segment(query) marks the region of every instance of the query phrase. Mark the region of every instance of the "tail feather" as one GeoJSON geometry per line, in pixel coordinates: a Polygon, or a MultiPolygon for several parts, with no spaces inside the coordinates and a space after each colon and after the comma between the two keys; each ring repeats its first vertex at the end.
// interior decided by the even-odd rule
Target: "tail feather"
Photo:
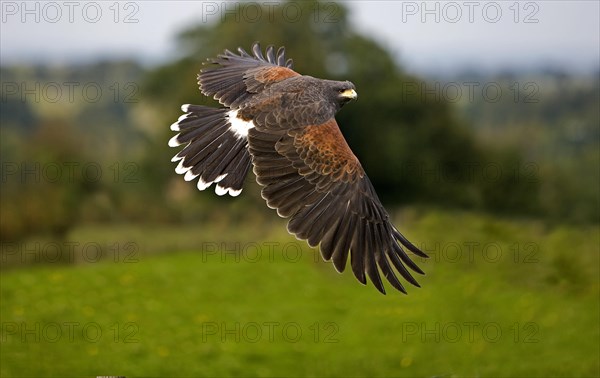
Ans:
{"type": "Polygon", "coordinates": [[[183,105],[182,110],[186,113],[171,125],[171,130],[180,132],[169,140],[170,147],[186,146],[172,158],[172,162],[179,162],[175,170],[179,174],[183,174],[186,181],[198,180],[197,186],[199,190],[203,190],[216,183],[215,192],[219,195],[229,194],[235,197],[241,193],[243,184],[251,165],[251,161],[248,149],[247,137],[239,132],[239,119],[230,119],[237,114],[225,108],[213,108],[197,105],[183,105]],[[232,122],[236,124],[232,127],[232,122]]]}

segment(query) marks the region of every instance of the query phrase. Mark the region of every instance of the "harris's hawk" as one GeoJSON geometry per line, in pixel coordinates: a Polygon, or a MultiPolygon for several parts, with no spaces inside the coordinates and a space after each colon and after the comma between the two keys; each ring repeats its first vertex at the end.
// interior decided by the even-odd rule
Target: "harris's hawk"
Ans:
{"type": "Polygon", "coordinates": [[[421,257],[428,257],[403,236],[391,222],[362,166],[345,141],[334,117],[344,104],[358,97],[351,82],[324,80],[300,74],[292,70],[292,60],[286,60],[283,46],[277,50],[269,45],[264,56],[259,44],[254,43],[251,55],[240,47],[237,54],[227,50],[208,62],[198,75],[198,83],[203,94],[219,101],[224,107],[216,108],[194,105],[182,105],[183,114],[170,128],[178,133],[168,142],[171,147],[185,146],[171,161],[179,163],[175,170],[187,181],[197,180],[198,189],[203,190],[214,184],[217,195],[239,195],[248,172],[252,166],[257,181],[262,187],[262,197],[281,217],[290,218],[286,229],[298,238],[306,240],[311,247],[319,245],[322,256],[326,261],[332,260],[337,272],[343,272],[349,255],[353,274],[365,285],[367,275],[379,291],[385,293],[378,267],[393,287],[404,293],[405,289],[395,273],[394,269],[411,284],[419,286],[406,267],[423,275],[423,271],[407,256],[406,249],[421,257]]]}

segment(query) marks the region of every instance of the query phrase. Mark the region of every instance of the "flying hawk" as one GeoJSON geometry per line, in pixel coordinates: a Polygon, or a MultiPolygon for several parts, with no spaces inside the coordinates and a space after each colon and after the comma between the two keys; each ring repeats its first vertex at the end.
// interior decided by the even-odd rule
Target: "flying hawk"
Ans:
{"type": "Polygon", "coordinates": [[[197,180],[197,188],[202,191],[215,183],[215,194],[236,196],[240,194],[246,176],[251,166],[262,189],[262,196],[270,208],[276,209],[280,217],[289,218],[287,229],[298,238],[306,240],[311,247],[319,245],[322,256],[326,261],[332,260],[337,272],[343,272],[350,254],[353,273],[361,283],[366,284],[366,274],[381,293],[386,294],[378,268],[394,288],[406,293],[393,268],[412,285],[419,286],[405,266],[422,275],[422,270],[408,257],[405,248],[422,257],[428,257],[401,234],[391,222],[362,166],[345,141],[334,117],[344,104],[358,97],[353,83],[319,79],[294,72],[291,59],[286,60],[284,48],[275,49],[269,45],[264,56],[259,44],[254,43],[251,55],[240,47],[237,54],[227,50],[208,62],[198,75],[198,83],[203,94],[219,101],[224,107],[216,108],[187,104],[182,106],[183,115],[170,128],[177,133],[169,142],[170,147],[185,146],[171,161],[179,163],[175,170],[187,181],[197,180]]]}

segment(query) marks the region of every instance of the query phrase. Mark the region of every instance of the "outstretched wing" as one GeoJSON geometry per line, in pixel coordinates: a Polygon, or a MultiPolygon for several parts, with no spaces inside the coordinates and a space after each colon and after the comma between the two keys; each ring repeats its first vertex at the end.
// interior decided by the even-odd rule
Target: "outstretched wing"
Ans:
{"type": "Polygon", "coordinates": [[[253,43],[252,48],[252,55],[248,53],[242,48],[238,48],[239,55],[227,50],[216,58],[208,60],[208,65],[199,72],[198,83],[203,94],[214,98],[224,105],[233,109],[237,108],[253,95],[260,92],[272,84],[288,78],[301,75],[291,69],[292,65],[292,59],[285,59],[285,47],[280,47],[276,53],[272,44],[266,48],[266,56],[264,56],[258,43],[253,43]]]}
{"type": "Polygon", "coordinates": [[[299,238],[304,239],[313,247],[319,245],[322,256],[326,261],[333,260],[336,270],[343,272],[349,254],[353,273],[361,283],[366,284],[366,274],[381,293],[385,291],[377,266],[392,286],[406,294],[405,289],[394,272],[394,268],[403,277],[415,286],[419,286],[405,266],[422,275],[421,269],[406,255],[405,248],[422,257],[428,257],[411,243],[393,226],[374,189],[358,160],[348,146],[333,118],[323,124],[285,130],[269,128],[259,124],[249,132],[249,147],[257,180],[263,186],[262,195],[269,207],[276,209],[280,216],[290,218],[287,229],[299,238]]]}

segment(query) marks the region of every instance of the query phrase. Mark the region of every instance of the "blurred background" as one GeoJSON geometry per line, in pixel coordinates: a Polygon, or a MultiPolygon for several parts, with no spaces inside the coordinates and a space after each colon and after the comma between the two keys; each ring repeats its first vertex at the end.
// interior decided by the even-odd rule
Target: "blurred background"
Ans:
{"type": "Polygon", "coordinates": [[[547,1],[521,2],[206,2],[1,2],[1,222],[1,376],[530,376],[599,376],[599,367],[600,63],[600,3],[547,1]],[[428,275],[420,278],[422,289],[410,287],[408,297],[394,292],[382,297],[370,284],[362,288],[348,271],[341,276],[312,249],[285,232],[285,222],[265,206],[252,174],[239,198],[220,198],[211,190],[201,192],[174,173],[169,125],[179,117],[181,103],[219,105],[201,95],[195,79],[203,61],[227,49],[250,48],[253,41],[285,47],[296,71],[316,77],[353,81],[360,98],[338,113],[338,123],[399,229],[432,257],[419,262],[428,275]]]}

